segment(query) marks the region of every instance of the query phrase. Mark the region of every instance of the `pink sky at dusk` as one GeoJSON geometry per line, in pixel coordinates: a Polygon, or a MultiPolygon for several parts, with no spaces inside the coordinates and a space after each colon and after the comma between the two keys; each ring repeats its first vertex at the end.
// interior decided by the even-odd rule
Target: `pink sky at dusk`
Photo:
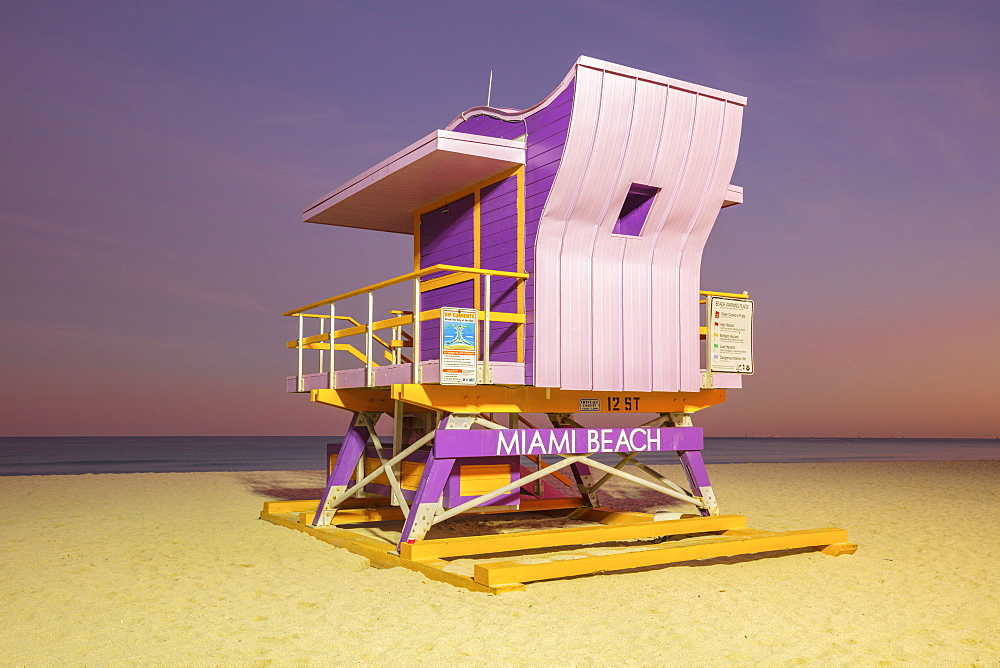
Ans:
{"type": "Polygon", "coordinates": [[[408,271],[412,238],[300,223],[302,209],[316,198],[484,100],[491,68],[494,105],[524,109],[550,93],[581,54],[748,96],[735,184],[745,187],[745,204],[722,211],[704,256],[703,289],[750,292],[756,303],[757,372],[724,404],[696,416],[708,435],[1000,437],[1000,233],[997,189],[1000,149],[1000,7],[990,2],[588,2],[422,3],[393,2],[9,3],[0,11],[0,121],[0,351],[0,436],[111,435],[279,435],[340,434],[346,415],[284,392],[284,376],[294,373],[293,320],[279,317],[286,310],[408,271]]]}

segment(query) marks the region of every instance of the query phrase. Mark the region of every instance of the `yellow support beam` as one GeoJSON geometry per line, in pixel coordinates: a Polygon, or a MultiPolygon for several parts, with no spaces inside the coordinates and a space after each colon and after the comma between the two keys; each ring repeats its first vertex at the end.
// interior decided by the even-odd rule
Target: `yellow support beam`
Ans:
{"type": "Polygon", "coordinates": [[[693,560],[718,558],[757,553],[807,548],[825,549],[838,544],[847,544],[847,530],[825,528],[819,529],[775,533],[765,536],[720,536],[662,545],[654,548],[607,555],[593,556],[585,551],[559,553],[558,560],[530,564],[511,561],[476,564],[474,578],[477,583],[493,587],[603,572],[661,565],[693,560]]]}
{"type": "Polygon", "coordinates": [[[439,277],[421,282],[420,288],[421,292],[424,292],[454,285],[465,282],[474,280],[474,276],[469,276],[457,274],[439,277]]]}
{"type": "MultiPolygon", "coordinates": [[[[310,397],[313,402],[340,408],[354,412],[381,412],[392,413],[394,409],[393,401],[388,390],[371,388],[354,388],[341,390],[333,389],[319,389],[311,390],[310,397]]],[[[407,407],[407,412],[416,412],[429,411],[420,407],[407,407]]]]}
{"type": "Polygon", "coordinates": [[[553,413],[579,413],[580,399],[601,399],[602,410],[607,408],[609,398],[618,398],[618,406],[626,406],[626,397],[633,411],[611,411],[624,413],[681,412],[690,413],[725,402],[726,391],[719,389],[704,389],[698,392],[678,393],[650,392],[609,392],[566,390],[528,386],[512,387],[484,385],[470,386],[453,386],[402,384],[391,386],[392,398],[410,404],[444,412],[553,413]]]}
{"type": "MultiPolygon", "coordinates": [[[[319,499],[307,500],[264,502],[263,513],[280,514],[301,512],[316,511],[319,505],[319,499]]],[[[345,501],[337,508],[342,509],[371,508],[389,504],[388,497],[368,497],[366,498],[353,498],[345,501]]]]}
{"type": "MultiPolygon", "coordinates": [[[[368,363],[365,355],[354,346],[350,344],[334,344],[334,349],[338,351],[344,351],[349,353],[364,364],[368,363]]],[[[330,350],[330,344],[326,343],[314,343],[308,343],[302,346],[303,349],[320,350],[330,350]]],[[[297,348],[294,341],[288,343],[288,348],[297,348]]],[[[377,368],[379,364],[373,362],[372,366],[377,368]]],[[[387,358],[391,362],[391,355],[387,358]]]]}
{"type": "Polygon", "coordinates": [[[730,298],[737,299],[749,299],[748,293],[733,293],[713,291],[700,291],[698,295],[705,296],[713,296],[730,298]]]}
{"type": "Polygon", "coordinates": [[[293,501],[287,501],[265,502],[262,512],[266,514],[278,514],[302,512],[316,511],[320,500],[295,500],[293,501]]]}
{"type": "MultiPolygon", "coordinates": [[[[396,521],[404,519],[402,509],[398,507],[366,508],[338,510],[332,521],[331,525],[387,521],[396,521]]],[[[299,524],[311,524],[316,515],[314,510],[301,512],[299,519],[299,524]]]]}
{"type": "Polygon", "coordinates": [[[637,539],[721,531],[746,527],[746,517],[734,515],[705,517],[658,522],[652,521],[636,524],[626,524],[561,528],[548,530],[517,532],[493,535],[417,541],[411,544],[404,543],[400,548],[400,556],[418,561],[470,555],[490,554],[637,539]]]}
{"type": "MultiPolygon", "coordinates": [[[[525,167],[519,167],[517,173],[517,269],[520,273],[525,271],[525,246],[526,200],[525,167]]],[[[517,336],[517,355],[515,360],[519,363],[523,363],[525,359],[526,326],[522,324],[516,328],[517,336]]],[[[518,281],[516,286],[517,296],[517,313],[526,313],[526,281],[518,281]]]]}
{"type": "MultiPolygon", "coordinates": [[[[330,525],[350,524],[366,522],[396,521],[405,519],[399,507],[379,507],[345,508],[341,506],[330,525]]],[[[560,512],[567,513],[579,509],[580,498],[568,498],[534,500],[523,502],[516,512],[560,512]]],[[[298,512],[300,524],[312,524],[318,505],[318,500],[311,501],[284,502],[287,506],[277,505],[271,512],[275,514],[298,512]]],[[[483,506],[468,512],[469,515],[496,514],[511,512],[509,508],[502,508],[483,506]]],[[[383,476],[383,481],[375,480],[377,484],[388,485],[383,476]]],[[[387,500],[380,497],[377,501],[384,504],[387,500]]]]}
{"type": "MultiPolygon", "coordinates": [[[[521,324],[526,322],[526,318],[524,314],[503,312],[490,312],[490,318],[492,322],[500,322],[521,324]]],[[[485,321],[485,311],[479,311],[479,321],[485,321]]]]}
{"type": "Polygon", "coordinates": [[[544,513],[554,516],[561,516],[573,520],[593,522],[610,525],[625,524],[639,524],[655,521],[655,514],[651,513],[630,511],[621,511],[605,508],[595,508],[582,507],[570,510],[551,511],[544,513]]]}
{"type": "MultiPolygon", "coordinates": [[[[852,554],[858,546],[847,541],[847,530],[830,528],[780,532],[746,529],[744,516],[689,517],[656,522],[651,514],[616,511],[605,508],[583,508],[581,499],[571,497],[523,501],[518,511],[552,514],[603,522],[605,527],[576,527],[496,535],[424,540],[405,544],[394,554],[387,539],[365,535],[336,525],[378,521],[401,521],[402,510],[389,506],[387,497],[350,499],[339,506],[334,525],[313,528],[310,523],[320,502],[316,500],[265,502],[261,519],[299,531],[367,558],[377,567],[402,566],[436,580],[475,591],[495,594],[525,590],[523,583],[696,560],[811,548],[828,555],[852,554]],[[498,553],[530,551],[529,564],[516,561],[490,562],[498,553]],[[450,559],[473,559],[474,575],[461,574],[450,559]],[[665,543],[631,543],[626,541],[675,535],[679,539],[665,543]]],[[[511,512],[510,508],[482,507],[469,512],[489,514],[511,512]]]]}
{"type": "Polygon", "coordinates": [[[466,576],[447,571],[430,564],[416,562],[404,559],[391,553],[391,544],[380,539],[361,535],[336,526],[316,527],[300,523],[296,517],[285,514],[268,513],[266,509],[259,516],[264,520],[274,524],[306,533],[326,543],[346,549],[367,559],[374,566],[384,568],[400,566],[419,572],[430,579],[443,582],[473,591],[496,594],[514,591],[523,591],[525,587],[519,584],[497,587],[483,585],[466,576]]]}

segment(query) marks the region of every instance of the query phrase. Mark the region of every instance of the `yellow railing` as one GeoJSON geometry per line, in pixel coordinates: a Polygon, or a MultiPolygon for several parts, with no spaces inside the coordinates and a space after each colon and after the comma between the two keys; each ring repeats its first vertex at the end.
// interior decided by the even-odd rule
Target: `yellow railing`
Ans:
{"type": "MultiPolygon", "coordinates": [[[[486,310],[479,310],[479,320],[484,322],[484,331],[489,332],[491,322],[513,323],[523,328],[527,318],[519,307],[516,313],[492,311],[489,307],[491,303],[491,278],[506,277],[523,281],[530,276],[526,273],[483,269],[439,264],[288,311],[282,315],[298,318],[299,329],[297,338],[287,342],[287,348],[298,349],[298,390],[303,391],[303,350],[319,350],[319,369],[322,374],[325,366],[329,369],[329,387],[335,388],[335,351],[344,351],[358,359],[366,367],[366,386],[373,386],[373,370],[378,367],[373,358],[373,349],[376,344],[384,348],[384,357],[392,364],[412,363],[412,379],[414,383],[420,383],[420,327],[414,325],[414,313],[418,314],[417,323],[440,319],[442,309],[421,310],[421,292],[481,278],[486,310]],[[412,282],[412,311],[391,310],[392,317],[376,321],[374,317],[374,292],[407,282],[412,282]],[[367,322],[362,323],[352,317],[336,314],[337,303],[358,296],[367,296],[367,322]],[[306,336],[304,331],[306,318],[317,319],[320,325],[318,334],[306,336]],[[349,343],[337,341],[359,335],[365,336],[364,352],[349,343]],[[388,329],[392,331],[388,341],[374,333],[388,329]],[[412,348],[411,360],[401,353],[404,348],[412,348]],[[351,325],[337,330],[337,321],[346,321],[351,325]],[[424,277],[445,271],[444,275],[421,281],[424,277]],[[309,313],[325,307],[329,307],[329,313],[309,313]],[[328,364],[324,366],[324,353],[330,351],[328,364]],[[411,331],[407,332],[402,329],[408,326],[411,331]]],[[[482,360],[485,374],[490,374],[490,338],[488,334],[483,337],[482,360]]]]}
{"type": "MultiPolygon", "coordinates": [[[[739,293],[733,293],[713,291],[700,291],[698,295],[706,297],[709,296],[723,297],[737,299],[749,299],[749,295],[747,292],[739,293]]],[[[703,299],[698,302],[701,304],[705,304],[707,300],[703,299]]]]}
{"type": "MultiPolygon", "coordinates": [[[[721,297],[735,299],[750,299],[748,292],[744,291],[743,293],[734,293],[714,291],[700,291],[699,295],[703,297],[721,297]]],[[[707,319],[706,321],[706,325],[699,327],[699,333],[700,339],[704,340],[707,335],[707,319]]],[[[707,303],[707,299],[700,299],[699,304],[703,305],[707,303]]]]}

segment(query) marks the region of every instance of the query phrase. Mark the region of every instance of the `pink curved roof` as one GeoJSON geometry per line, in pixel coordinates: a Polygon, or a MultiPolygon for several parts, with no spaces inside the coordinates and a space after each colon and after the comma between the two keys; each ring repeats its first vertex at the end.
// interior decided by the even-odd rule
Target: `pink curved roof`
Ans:
{"type": "Polygon", "coordinates": [[[525,148],[523,142],[437,130],[331,191],[305,209],[302,220],[309,222],[413,235],[413,211],[431,202],[474,185],[500,172],[525,163],[525,148]]]}

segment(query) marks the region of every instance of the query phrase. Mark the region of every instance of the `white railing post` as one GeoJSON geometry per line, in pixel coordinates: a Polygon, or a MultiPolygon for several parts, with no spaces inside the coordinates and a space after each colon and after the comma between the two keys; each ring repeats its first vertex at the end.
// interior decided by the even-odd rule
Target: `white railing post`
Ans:
{"type": "Polygon", "coordinates": [[[401,363],[401,347],[397,347],[394,341],[402,341],[402,326],[398,325],[392,328],[392,340],[389,345],[392,345],[392,362],[395,366],[401,363]]]}
{"type": "Polygon", "coordinates": [[[421,324],[420,320],[421,304],[420,280],[419,277],[413,279],[413,303],[412,307],[413,313],[412,337],[413,347],[412,357],[413,371],[413,384],[420,384],[422,380],[420,368],[421,346],[421,324]]]}
{"type": "Polygon", "coordinates": [[[336,329],[335,322],[336,318],[335,307],[335,303],[330,303],[330,345],[329,368],[329,389],[336,389],[335,376],[335,335],[336,329]]]}
{"type": "Polygon", "coordinates": [[[490,331],[491,323],[490,319],[491,309],[491,275],[487,274],[484,277],[485,298],[484,303],[485,311],[484,320],[482,348],[483,352],[483,384],[492,384],[492,376],[490,364],[490,331]]]}
{"type": "Polygon", "coordinates": [[[368,314],[366,344],[366,387],[373,387],[373,335],[374,313],[374,300],[372,291],[367,291],[368,303],[368,314]]]}
{"type": "MultiPolygon", "coordinates": [[[[322,348],[318,349],[319,357],[318,373],[323,373],[324,352],[322,348]]],[[[323,317],[318,318],[320,326],[319,334],[322,336],[325,332],[325,319],[323,317]]]]}
{"type": "Polygon", "coordinates": [[[302,313],[298,313],[298,319],[297,372],[297,391],[301,392],[304,391],[303,374],[303,348],[304,326],[304,317],[302,313]]]}

